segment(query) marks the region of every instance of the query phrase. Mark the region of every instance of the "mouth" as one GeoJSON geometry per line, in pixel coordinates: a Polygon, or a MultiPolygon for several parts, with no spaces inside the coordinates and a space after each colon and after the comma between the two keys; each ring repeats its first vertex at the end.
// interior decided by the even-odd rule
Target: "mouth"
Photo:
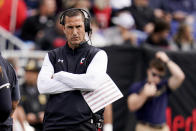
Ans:
{"type": "Polygon", "coordinates": [[[79,37],[72,37],[71,40],[74,41],[78,41],[79,39],[79,37]]]}

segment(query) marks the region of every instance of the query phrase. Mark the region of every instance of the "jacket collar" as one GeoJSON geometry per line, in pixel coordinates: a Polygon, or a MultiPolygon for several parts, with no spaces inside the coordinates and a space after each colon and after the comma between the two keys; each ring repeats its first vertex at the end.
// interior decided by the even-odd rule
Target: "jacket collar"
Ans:
{"type": "Polygon", "coordinates": [[[70,52],[74,52],[79,51],[88,46],[88,44],[86,40],[85,42],[81,42],[79,46],[80,47],[78,47],[74,49],[70,48],[67,41],[67,44],[66,42],[65,49],[70,52]]]}

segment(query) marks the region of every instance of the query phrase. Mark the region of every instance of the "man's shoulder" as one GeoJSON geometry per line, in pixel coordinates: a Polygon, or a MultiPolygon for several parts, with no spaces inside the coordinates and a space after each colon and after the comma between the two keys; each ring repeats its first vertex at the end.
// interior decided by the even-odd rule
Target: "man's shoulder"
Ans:
{"type": "Polygon", "coordinates": [[[88,43],[88,48],[89,52],[95,54],[100,51],[103,50],[99,48],[92,45],[89,45],[88,43]]]}
{"type": "Polygon", "coordinates": [[[48,55],[55,55],[61,51],[62,51],[64,47],[65,46],[61,47],[48,51],[48,55]]]}

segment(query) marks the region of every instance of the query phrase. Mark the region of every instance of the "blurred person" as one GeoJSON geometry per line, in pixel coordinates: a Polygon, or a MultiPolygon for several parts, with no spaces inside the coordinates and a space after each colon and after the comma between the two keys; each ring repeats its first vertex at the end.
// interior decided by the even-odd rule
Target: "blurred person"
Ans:
{"type": "Polygon", "coordinates": [[[113,131],[113,117],[112,104],[109,104],[109,105],[105,107],[104,114],[104,122],[103,131],[113,131]]]}
{"type": "Polygon", "coordinates": [[[32,16],[37,14],[38,12],[38,10],[39,0],[24,0],[26,4],[28,10],[27,13],[28,16],[32,16]]]}
{"type": "Polygon", "coordinates": [[[159,47],[163,48],[170,49],[169,41],[167,40],[170,29],[170,24],[165,21],[161,20],[159,22],[158,20],[155,24],[155,28],[154,31],[150,34],[149,35],[146,40],[143,44],[146,45],[144,44],[151,45],[153,47],[159,47]]]}
{"type": "Polygon", "coordinates": [[[63,5],[63,9],[76,8],[80,8],[84,9],[89,12],[91,8],[91,1],[89,0],[62,0],[63,5]]]}
{"type": "Polygon", "coordinates": [[[135,21],[136,27],[136,29],[143,31],[147,33],[151,33],[152,32],[154,28],[154,24],[157,18],[156,18],[154,14],[154,10],[149,6],[149,0],[133,0],[133,4],[129,7],[123,9],[125,10],[129,10],[132,15],[135,21]]]}
{"type": "Polygon", "coordinates": [[[13,115],[13,124],[14,122],[13,127],[13,131],[35,131],[33,127],[29,125],[29,124],[26,119],[26,115],[23,108],[21,106],[17,106],[17,107],[13,115]]]}
{"type": "MultiPolygon", "coordinates": [[[[39,9],[39,4],[40,0],[24,0],[27,6],[28,10],[28,16],[32,16],[37,14],[39,9]]],[[[56,12],[59,13],[62,9],[64,5],[63,1],[65,0],[55,0],[56,2],[57,7],[56,12]]]]}
{"type": "Polygon", "coordinates": [[[44,30],[43,32],[43,36],[42,36],[38,39],[36,40],[37,46],[38,44],[37,49],[46,50],[50,50],[64,46],[66,43],[66,38],[63,31],[62,26],[61,24],[60,26],[59,20],[59,16],[57,16],[55,24],[55,27],[51,27],[44,30]]]}
{"type": "Polygon", "coordinates": [[[40,72],[38,76],[38,81],[37,81],[39,92],[42,94],[49,94],[49,97],[47,105],[44,116],[44,126],[43,131],[55,130],[78,131],[97,131],[98,128],[101,128],[99,124],[102,124],[102,118],[103,110],[102,110],[95,114],[92,112],[84,99],[80,91],[94,91],[94,82],[96,83],[99,77],[106,74],[107,64],[107,54],[102,50],[89,45],[85,39],[85,33],[89,34],[91,33],[90,20],[91,22],[90,16],[86,10],[75,8],[70,9],[66,10],[62,13],[60,18],[60,22],[63,26],[62,27],[66,36],[67,42],[65,46],[49,51],[46,55],[40,72]]]}
{"type": "Polygon", "coordinates": [[[195,2],[194,0],[178,0],[180,1],[172,0],[151,0],[150,4],[152,8],[156,9],[171,15],[172,17],[172,19],[179,21],[183,21],[187,18],[186,17],[191,15],[193,16],[196,11],[196,7],[195,2]]]}
{"type": "Polygon", "coordinates": [[[20,36],[22,40],[26,41],[24,42],[32,41],[30,42],[35,42],[36,39],[41,37],[43,34],[43,32],[42,31],[46,28],[52,27],[54,26],[54,22],[55,16],[54,18],[56,11],[56,1],[54,0],[40,0],[39,3],[38,15],[37,13],[35,16],[31,16],[27,18],[22,27],[20,36]]]}
{"type": "Polygon", "coordinates": [[[183,23],[185,24],[181,24],[178,29],[176,34],[173,37],[173,39],[171,43],[170,41],[171,46],[171,50],[185,51],[189,51],[194,50],[196,49],[196,44],[192,34],[192,29],[190,25],[183,23]]]}
{"type": "Polygon", "coordinates": [[[94,16],[97,20],[99,24],[99,27],[104,29],[109,27],[109,25],[111,17],[112,9],[110,5],[110,0],[94,0],[93,6],[92,8],[94,16]]]}
{"type": "Polygon", "coordinates": [[[45,95],[39,94],[37,87],[37,79],[38,73],[40,69],[36,59],[30,59],[27,63],[26,67],[25,68],[25,81],[21,86],[21,101],[20,106],[22,106],[26,114],[26,119],[29,124],[34,127],[36,131],[42,131],[42,127],[43,121],[44,111],[46,104],[47,100],[47,96],[45,95]]]}
{"type": "MultiPolygon", "coordinates": [[[[26,120],[26,116],[24,111],[22,107],[19,105],[18,105],[15,110],[12,116],[13,120],[13,131],[34,131],[32,127],[30,126],[26,120]]],[[[7,59],[7,60],[13,67],[16,71],[17,74],[18,69],[17,62],[15,58],[11,57],[10,57],[8,58],[7,59]]]]}
{"type": "Polygon", "coordinates": [[[169,131],[169,127],[166,124],[166,110],[168,102],[168,96],[171,92],[175,90],[181,85],[185,78],[185,76],[183,72],[178,65],[171,60],[164,52],[160,51],[159,50],[156,54],[155,58],[150,61],[149,66],[147,70],[147,76],[146,80],[139,82],[135,83],[129,88],[128,97],[128,107],[130,111],[135,112],[137,120],[136,131],[169,131]],[[166,72],[166,68],[168,68],[171,74],[172,75],[167,78],[165,78],[166,72]]]}
{"type": "Polygon", "coordinates": [[[13,67],[0,55],[0,127],[1,131],[12,131],[13,129],[13,118],[12,120],[13,114],[19,102],[20,96],[19,88],[16,73],[13,67]]]}
{"type": "Polygon", "coordinates": [[[115,44],[113,45],[118,45],[129,44],[135,46],[139,45],[138,41],[139,41],[140,37],[141,39],[143,35],[144,37],[144,33],[139,31],[137,31],[134,29],[135,25],[135,22],[132,16],[129,12],[120,12],[117,16],[112,18],[112,21],[116,26],[108,28],[109,29],[104,30],[104,35],[107,40],[108,44],[108,45],[115,44]]]}
{"type": "Polygon", "coordinates": [[[74,8],[75,5],[78,0],[62,0],[62,9],[65,10],[70,8],[74,8]]]}
{"type": "Polygon", "coordinates": [[[101,47],[108,46],[108,43],[106,38],[104,34],[104,30],[99,27],[98,21],[94,18],[92,18],[91,26],[92,28],[92,32],[91,39],[93,46],[97,47],[101,47]]]}
{"type": "Polygon", "coordinates": [[[1,21],[0,19],[0,26],[1,26],[7,30],[13,33],[15,33],[15,30],[20,30],[20,29],[22,26],[27,17],[27,9],[26,5],[23,0],[17,0],[16,2],[13,0],[1,0],[0,3],[0,15],[1,13],[0,17],[1,21]],[[15,6],[17,7],[14,8],[14,6],[15,6]],[[14,10],[15,9],[15,12],[14,10]]]}
{"type": "Polygon", "coordinates": [[[90,0],[78,0],[75,5],[74,8],[81,8],[87,10],[89,12],[91,8],[91,4],[90,0]]]}
{"type": "Polygon", "coordinates": [[[110,4],[111,6],[113,11],[116,11],[121,9],[127,7],[131,6],[132,2],[132,0],[120,0],[122,1],[116,0],[110,0],[110,4]]]}
{"type": "MultiPolygon", "coordinates": [[[[196,18],[195,16],[196,10],[196,5],[194,0],[178,0],[180,1],[172,0],[150,0],[152,1],[151,4],[154,9],[157,10],[164,12],[164,13],[168,15],[165,15],[170,17],[171,28],[170,37],[171,37],[176,34],[176,33],[178,29],[180,24],[184,22],[189,23],[191,27],[194,31],[193,34],[195,39],[196,37],[196,30],[195,32],[196,26],[195,22],[196,18]]],[[[169,17],[164,17],[164,19],[167,19],[169,17]]]]}

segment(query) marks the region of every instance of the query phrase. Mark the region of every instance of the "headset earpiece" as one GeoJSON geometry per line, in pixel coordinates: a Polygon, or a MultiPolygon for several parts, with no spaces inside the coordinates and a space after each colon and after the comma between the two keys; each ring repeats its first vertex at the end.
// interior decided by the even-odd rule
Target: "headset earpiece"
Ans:
{"type": "Polygon", "coordinates": [[[85,23],[84,21],[85,27],[85,32],[91,32],[92,31],[90,26],[90,22],[89,18],[85,18],[85,23]]]}
{"type": "Polygon", "coordinates": [[[60,17],[60,23],[61,25],[65,25],[64,21],[65,13],[63,12],[60,17]]]}

